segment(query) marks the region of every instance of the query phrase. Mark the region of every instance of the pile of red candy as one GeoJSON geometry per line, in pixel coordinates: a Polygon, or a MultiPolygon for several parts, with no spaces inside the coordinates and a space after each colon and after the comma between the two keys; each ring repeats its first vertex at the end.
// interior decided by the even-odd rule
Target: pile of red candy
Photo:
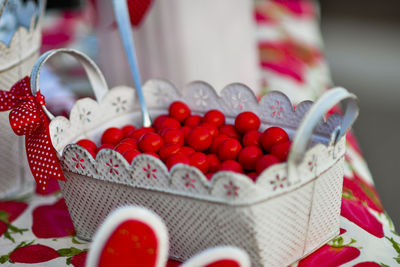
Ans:
{"type": "Polygon", "coordinates": [[[216,171],[232,171],[245,174],[254,180],[265,169],[274,164],[286,161],[291,143],[287,133],[280,127],[270,127],[263,132],[259,132],[260,120],[257,115],[251,112],[242,112],[235,119],[234,125],[225,124],[225,117],[223,113],[217,110],[210,110],[202,116],[192,114],[188,106],[184,102],[176,101],[169,106],[169,115],[160,115],[155,119],[152,127],[144,128],[137,128],[132,125],[127,125],[122,128],[108,128],[103,134],[99,148],[93,141],[86,139],[79,140],[77,144],[87,149],[94,158],[101,149],[112,149],[122,154],[129,163],[138,155],[143,153],[151,155],[163,161],[169,169],[176,164],[181,163],[196,167],[205,174],[209,180],[216,171]]]}

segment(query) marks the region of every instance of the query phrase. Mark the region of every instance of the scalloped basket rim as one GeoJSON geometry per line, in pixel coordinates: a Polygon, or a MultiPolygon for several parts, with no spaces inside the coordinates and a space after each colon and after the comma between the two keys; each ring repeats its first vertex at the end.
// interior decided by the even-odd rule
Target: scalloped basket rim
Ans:
{"type": "MultiPolygon", "coordinates": [[[[192,166],[185,164],[178,164],[172,167],[169,171],[165,164],[159,159],[150,155],[143,154],[139,155],[129,164],[121,154],[111,149],[104,149],[97,154],[96,159],[87,151],[84,149],[83,157],[87,159],[94,165],[100,162],[100,158],[105,157],[116,158],[122,162],[126,171],[132,174],[134,168],[133,166],[139,162],[145,160],[156,162],[157,166],[162,168],[162,170],[167,176],[167,178],[171,183],[175,172],[179,171],[183,166],[196,173],[204,187],[212,191],[214,186],[220,179],[224,179],[228,175],[232,178],[244,181],[250,186],[258,186],[261,188],[260,184],[269,177],[273,169],[278,168],[287,168],[287,162],[273,165],[263,171],[255,181],[249,179],[246,175],[229,171],[221,171],[214,174],[211,180],[208,180],[202,172],[192,166]]],[[[291,104],[292,112],[295,112],[299,109],[308,108],[313,102],[309,100],[303,101],[294,107],[290,99],[284,93],[277,91],[272,91],[264,95],[259,101],[249,87],[241,83],[232,83],[225,86],[219,95],[214,88],[206,82],[202,81],[194,81],[186,85],[184,92],[180,92],[170,81],[163,79],[149,79],[143,86],[144,90],[153,83],[165,83],[172,88],[176,92],[178,96],[183,97],[186,90],[200,84],[211,89],[215,96],[220,99],[224,97],[225,93],[229,92],[230,88],[238,86],[247,90],[258,104],[266,102],[270,94],[277,94],[285,98],[291,104]]],[[[98,107],[106,101],[109,94],[121,90],[134,90],[133,88],[123,85],[113,87],[99,102],[91,98],[84,98],[77,101],[74,107],[83,101],[88,101],[94,104],[98,107]]],[[[82,151],[80,146],[75,144],[67,144],[62,150],[60,158],[64,158],[66,150],[70,152],[82,151]]],[[[69,119],[63,116],[57,116],[55,120],[61,120],[68,125],[67,131],[73,124],[69,119]]],[[[333,114],[326,120],[321,120],[322,124],[327,124],[335,122],[332,115],[342,116],[339,114],[333,114]]],[[[318,146],[322,146],[326,149],[333,146],[329,144],[319,143],[305,151],[307,152],[318,146]]],[[[292,189],[302,184],[307,181],[301,181],[298,183],[294,183],[289,186],[292,189]]],[[[274,193],[265,195],[266,199],[270,198],[274,193]]],[[[124,114],[124,115],[132,113],[132,111],[124,114]]],[[[103,122],[96,127],[105,123],[103,122]]]]}
{"type": "Polygon", "coordinates": [[[18,26],[15,30],[13,34],[11,39],[8,44],[7,44],[2,41],[0,41],[0,51],[3,50],[9,50],[12,46],[16,46],[15,45],[16,40],[19,34],[19,32],[24,32],[28,35],[33,35],[39,24],[40,18],[41,17],[36,17],[36,15],[35,13],[31,20],[29,28],[26,27],[22,25],[18,26]]]}

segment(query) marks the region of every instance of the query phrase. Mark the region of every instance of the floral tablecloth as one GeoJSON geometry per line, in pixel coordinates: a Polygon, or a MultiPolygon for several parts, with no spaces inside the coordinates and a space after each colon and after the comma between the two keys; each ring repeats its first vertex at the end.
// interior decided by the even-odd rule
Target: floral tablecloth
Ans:
{"type": "MultiPolygon", "coordinates": [[[[264,92],[278,89],[283,91],[294,100],[314,99],[331,85],[330,76],[321,51],[322,43],[319,32],[317,10],[314,3],[309,1],[255,0],[255,17],[258,27],[257,35],[259,46],[260,70],[264,92]]],[[[353,134],[349,133],[347,137],[347,147],[341,215],[340,235],[310,255],[292,266],[395,266],[400,264],[400,238],[395,231],[392,223],[385,211],[375,190],[372,178],[353,134]]],[[[74,227],[57,183],[53,182],[45,196],[32,191],[16,199],[0,202],[0,263],[11,266],[21,266],[28,262],[36,266],[83,266],[90,244],[76,238],[74,227]]],[[[176,266],[177,262],[170,262],[169,266],[176,266]]]]}

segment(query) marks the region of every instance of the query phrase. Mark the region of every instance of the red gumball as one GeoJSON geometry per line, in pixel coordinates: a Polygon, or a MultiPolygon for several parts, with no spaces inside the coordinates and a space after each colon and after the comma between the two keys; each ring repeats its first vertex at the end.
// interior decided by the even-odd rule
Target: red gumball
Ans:
{"type": "Polygon", "coordinates": [[[167,118],[168,118],[168,115],[162,114],[164,115],[160,115],[156,117],[153,123],[153,127],[157,130],[159,129],[163,121],[167,118]]]}
{"type": "Polygon", "coordinates": [[[179,152],[183,153],[184,154],[189,157],[191,155],[196,152],[192,147],[186,146],[184,146],[180,148],[179,152]]]}
{"type": "Polygon", "coordinates": [[[113,149],[121,154],[123,154],[128,151],[132,150],[137,149],[137,146],[130,143],[121,143],[115,147],[115,148],[113,149]]]}
{"type": "Polygon", "coordinates": [[[229,137],[239,140],[241,140],[241,136],[234,126],[232,125],[224,125],[219,128],[219,134],[228,136],[229,137]]]}
{"type": "Polygon", "coordinates": [[[169,113],[170,117],[177,119],[177,120],[182,123],[186,120],[185,119],[189,117],[191,112],[188,106],[184,103],[180,101],[174,101],[169,107],[169,113]]]}
{"type": "Polygon", "coordinates": [[[253,145],[261,147],[261,132],[260,132],[256,130],[252,130],[254,131],[249,131],[243,136],[242,141],[242,145],[245,146],[249,146],[253,145]]]}
{"type": "Polygon", "coordinates": [[[129,125],[124,125],[126,126],[122,127],[121,131],[122,130],[124,134],[124,137],[128,137],[136,128],[135,126],[128,124],[129,125]]]}
{"type": "Polygon", "coordinates": [[[235,122],[235,128],[237,129],[239,133],[243,134],[250,131],[257,130],[259,130],[258,129],[260,125],[260,120],[258,116],[255,113],[246,111],[241,113],[236,117],[235,122]]]}
{"type": "Polygon", "coordinates": [[[212,124],[205,122],[206,123],[202,123],[198,126],[203,127],[204,127],[209,130],[210,133],[212,137],[214,137],[218,135],[219,133],[218,129],[212,124]]]}
{"type": "Polygon", "coordinates": [[[211,145],[212,141],[212,137],[208,129],[204,127],[195,127],[189,134],[187,140],[187,144],[193,148],[197,151],[203,151],[208,149],[211,145]]]}
{"type": "Polygon", "coordinates": [[[290,150],[291,145],[291,141],[286,141],[288,142],[280,143],[279,143],[275,145],[271,148],[271,154],[275,155],[279,160],[283,162],[286,161],[290,150]]]}
{"type": "Polygon", "coordinates": [[[210,152],[214,154],[218,154],[219,148],[220,145],[227,139],[229,139],[229,137],[225,135],[221,135],[221,134],[213,138],[213,140],[212,144],[210,148],[210,152]]]}
{"type": "Polygon", "coordinates": [[[285,130],[279,127],[270,127],[264,131],[261,136],[261,144],[264,150],[269,152],[274,145],[281,143],[283,143],[289,140],[289,137],[285,130]]]}
{"type": "Polygon", "coordinates": [[[204,122],[210,123],[214,125],[218,128],[225,124],[225,116],[221,111],[217,110],[211,110],[204,114],[203,121],[204,122]]]}
{"type": "Polygon", "coordinates": [[[156,152],[162,147],[164,143],[163,140],[160,135],[156,134],[157,133],[148,132],[141,137],[138,144],[140,151],[145,152],[156,152]]]}
{"type": "Polygon", "coordinates": [[[193,128],[191,128],[187,126],[184,126],[180,128],[180,130],[183,134],[184,138],[185,141],[189,135],[189,134],[192,129],[193,128]]]}
{"type": "Polygon", "coordinates": [[[122,130],[114,127],[110,128],[108,128],[103,134],[101,138],[101,144],[111,144],[115,146],[116,145],[124,138],[124,134],[122,130]]]}
{"type": "Polygon", "coordinates": [[[184,126],[189,126],[187,127],[193,128],[197,126],[201,123],[201,116],[197,115],[192,115],[187,118],[186,119],[184,122],[184,126]]]}
{"type": "Polygon", "coordinates": [[[246,174],[248,175],[247,176],[252,180],[255,182],[258,176],[257,172],[250,172],[246,174]]]}
{"type": "Polygon", "coordinates": [[[92,141],[88,139],[82,139],[75,143],[78,145],[84,148],[89,151],[94,151],[94,153],[97,149],[97,148],[96,144],[92,141]]]}
{"type": "Polygon", "coordinates": [[[228,160],[235,160],[237,157],[242,147],[239,141],[235,139],[231,138],[227,138],[229,139],[224,140],[220,146],[219,145],[218,154],[219,158],[223,161],[228,160]]]}
{"type": "Polygon", "coordinates": [[[263,153],[261,149],[257,146],[248,146],[243,148],[240,152],[238,156],[238,161],[246,171],[251,171],[256,169],[256,164],[259,158],[263,157],[263,153]]]}
{"type": "Polygon", "coordinates": [[[129,138],[132,138],[138,140],[144,135],[149,132],[155,132],[154,128],[150,127],[142,127],[144,128],[137,129],[130,133],[129,138]]]}
{"type": "Polygon", "coordinates": [[[189,164],[197,168],[202,172],[204,173],[204,174],[208,172],[209,166],[208,160],[206,155],[204,153],[198,152],[196,152],[192,154],[189,159],[189,164]]]}
{"type": "Polygon", "coordinates": [[[179,129],[165,129],[161,135],[165,144],[175,144],[181,146],[185,145],[184,144],[184,136],[183,132],[179,129]]]}
{"type": "Polygon", "coordinates": [[[214,174],[214,172],[210,172],[205,175],[208,180],[211,180],[214,174]]]}
{"type": "Polygon", "coordinates": [[[177,153],[173,155],[172,155],[168,158],[166,162],[166,167],[167,165],[168,169],[172,168],[175,164],[179,164],[180,163],[185,164],[189,164],[189,159],[185,154],[181,153],[177,153]]]}
{"type": "Polygon", "coordinates": [[[114,145],[110,144],[104,144],[100,146],[99,146],[96,151],[96,153],[100,153],[98,152],[101,151],[103,149],[114,149],[114,145]]]}
{"type": "Polygon", "coordinates": [[[209,165],[208,171],[213,173],[217,171],[218,171],[219,167],[220,169],[221,162],[217,155],[213,154],[208,154],[207,157],[208,163],[208,167],[209,165]]]}
{"type": "Polygon", "coordinates": [[[276,156],[268,154],[269,155],[265,155],[260,158],[259,159],[256,164],[256,173],[259,174],[262,172],[267,168],[275,164],[276,164],[280,163],[279,159],[276,156]]]}
{"type": "Polygon", "coordinates": [[[119,144],[126,143],[130,144],[136,147],[137,149],[137,146],[138,140],[133,138],[126,138],[122,140],[122,142],[121,140],[119,144]]]}
{"type": "Polygon", "coordinates": [[[166,161],[168,157],[181,151],[181,147],[175,144],[165,144],[164,147],[163,145],[159,151],[159,155],[162,161],[166,161]]]}
{"type": "Polygon", "coordinates": [[[158,128],[158,132],[161,132],[163,128],[179,129],[181,126],[180,122],[176,119],[175,118],[167,117],[160,123],[158,128]]]}
{"type": "Polygon", "coordinates": [[[134,150],[126,151],[127,152],[123,153],[123,157],[127,160],[130,165],[131,163],[135,157],[141,154],[139,150],[135,149],[134,150]]]}
{"type": "Polygon", "coordinates": [[[232,160],[227,160],[223,162],[222,162],[220,166],[219,171],[231,171],[239,173],[243,173],[243,169],[241,165],[236,161],[232,160]]]}
{"type": "Polygon", "coordinates": [[[87,150],[95,160],[96,157],[96,151],[91,150],[87,150]]]}
{"type": "Polygon", "coordinates": [[[144,152],[143,154],[149,155],[154,157],[158,159],[160,159],[159,155],[157,153],[153,152],[144,152]]]}

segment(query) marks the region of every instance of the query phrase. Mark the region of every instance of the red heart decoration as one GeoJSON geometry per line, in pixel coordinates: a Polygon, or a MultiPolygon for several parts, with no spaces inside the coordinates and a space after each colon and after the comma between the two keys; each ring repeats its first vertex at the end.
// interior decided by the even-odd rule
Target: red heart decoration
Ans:
{"type": "Polygon", "coordinates": [[[123,222],[116,228],[105,243],[99,259],[99,267],[124,266],[134,266],[151,267],[155,266],[158,247],[157,237],[152,228],[147,224],[141,221],[132,219],[123,222]]]}
{"type": "Polygon", "coordinates": [[[135,26],[138,26],[147,12],[152,2],[151,0],[129,0],[127,1],[130,18],[131,24],[135,26]]]}

